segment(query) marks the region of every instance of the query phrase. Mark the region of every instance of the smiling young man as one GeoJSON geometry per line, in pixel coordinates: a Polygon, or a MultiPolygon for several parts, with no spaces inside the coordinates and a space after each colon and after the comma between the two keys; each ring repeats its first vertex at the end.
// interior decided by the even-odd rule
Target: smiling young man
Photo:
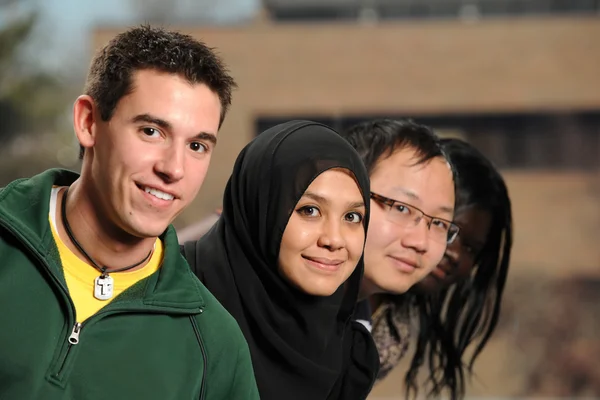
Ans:
{"type": "Polygon", "coordinates": [[[258,399],[258,395],[247,345],[235,321],[191,273],[179,251],[176,235],[170,223],[192,201],[203,183],[221,124],[231,102],[231,92],[236,84],[221,61],[209,47],[186,35],[143,26],[119,34],[93,58],[84,93],[74,103],[74,130],[81,146],[82,167],[80,175],[65,170],[50,170],[32,178],[15,181],[0,191],[0,327],[0,399],[70,399],[140,398],[149,399],[258,399]]]}

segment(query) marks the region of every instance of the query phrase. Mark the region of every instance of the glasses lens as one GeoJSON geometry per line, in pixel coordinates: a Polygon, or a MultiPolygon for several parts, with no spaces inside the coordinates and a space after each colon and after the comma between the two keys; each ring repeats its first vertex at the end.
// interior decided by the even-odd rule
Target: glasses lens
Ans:
{"type": "MultiPolygon", "coordinates": [[[[424,218],[428,218],[419,210],[407,204],[394,201],[393,205],[381,203],[382,207],[389,207],[388,215],[388,219],[392,222],[400,226],[407,227],[411,227],[415,226],[424,218]]],[[[429,235],[432,240],[442,243],[451,243],[456,237],[458,233],[458,226],[442,219],[433,218],[429,224],[429,235]]],[[[391,198],[389,202],[393,201],[391,198]]]]}
{"type": "Polygon", "coordinates": [[[447,242],[448,244],[453,243],[457,236],[459,232],[459,228],[457,225],[453,224],[450,226],[450,230],[448,232],[447,238],[447,242]]]}
{"type": "Polygon", "coordinates": [[[419,217],[419,212],[411,207],[410,206],[398,203],[394,203],[390,208],[388,215],[389,219],[393,222],[399,225],[406,226],[410,226],[415,224],[419,217]]]}

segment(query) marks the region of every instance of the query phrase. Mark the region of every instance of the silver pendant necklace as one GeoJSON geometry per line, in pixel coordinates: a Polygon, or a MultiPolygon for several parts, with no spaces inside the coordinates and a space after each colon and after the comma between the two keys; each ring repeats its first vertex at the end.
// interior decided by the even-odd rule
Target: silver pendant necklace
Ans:
{"type": "MultiPolygon", "coordinates": [[[[64,193],[61,206],[61,215],[64,228],[71,241],[75,246],[89,261],[91,265],[102,274],[94,279],[94,297],[99,300],[108,300],[112,298],[114,293],[114,280],[109,274],[108,267],[106,266],[100,267],[87,252],[86,252],[75,238],[67,219],[66,212],[66,204],[69,187],[67,187],[64,193]]],[[[140,261],[132,265],[122,268],[110,271],[110,273],[123,272],[135,268],[148,260],[152,253],[151,249],[146,257],[140,261]]]]}

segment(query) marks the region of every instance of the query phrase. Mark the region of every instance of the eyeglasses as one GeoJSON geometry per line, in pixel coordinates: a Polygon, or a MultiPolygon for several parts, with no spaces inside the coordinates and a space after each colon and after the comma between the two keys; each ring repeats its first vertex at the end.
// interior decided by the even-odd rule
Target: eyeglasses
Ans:
{"type": "Polygon", "coordinates": [[[419,209],[411,205],[371,192],[370,198],[379,203],[388,207],[388,220],[402,226],[417,226],[422,219],[425,218],[431,239],[439,242],[452,243],[455,239],[459,232],[460,228],[455,224],[450,221],[440,218],[429,216],[419,209]]]}

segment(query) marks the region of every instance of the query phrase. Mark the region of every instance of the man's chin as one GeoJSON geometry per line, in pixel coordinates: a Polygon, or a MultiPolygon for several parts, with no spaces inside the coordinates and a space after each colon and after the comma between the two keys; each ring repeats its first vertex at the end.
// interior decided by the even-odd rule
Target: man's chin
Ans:
{"type": "Polygon", "coordinates": [[[163,228],[164,229],[159,229],[147,230],[143,232],[143,236],[141,237],[148,238],[155,238],[159,237],[167,230],[168,226],[168,225],[163,228]]]}
{"type": "Polygon", "coordinates": [[[144,223],[140,221],[134,226],[130,228],[132,228],[130,232],[133,235],[141,239],[154,238],[161,236],[165,232],[169,225],[170,224],[164,223],[160,224],[155,221],[151,223],[144,223]]]}
{"type": "Polygon", "coordinates": [[[432,276],[428,275],[418,283],[414,285],[411,291],[422,294],[431,294],[436,292],[440,290],[441,288],[440,282],[436,278],[432,276]]]}
{"type": "Polygon", "coordinates": [[[411,288],[412,284],[404,282],[399,283],[392,285],[391,285],[389,281],[385,284],[380,286],[382,290],[383,293],[394,295],[400,295],[404,294],[411,288]]]}

